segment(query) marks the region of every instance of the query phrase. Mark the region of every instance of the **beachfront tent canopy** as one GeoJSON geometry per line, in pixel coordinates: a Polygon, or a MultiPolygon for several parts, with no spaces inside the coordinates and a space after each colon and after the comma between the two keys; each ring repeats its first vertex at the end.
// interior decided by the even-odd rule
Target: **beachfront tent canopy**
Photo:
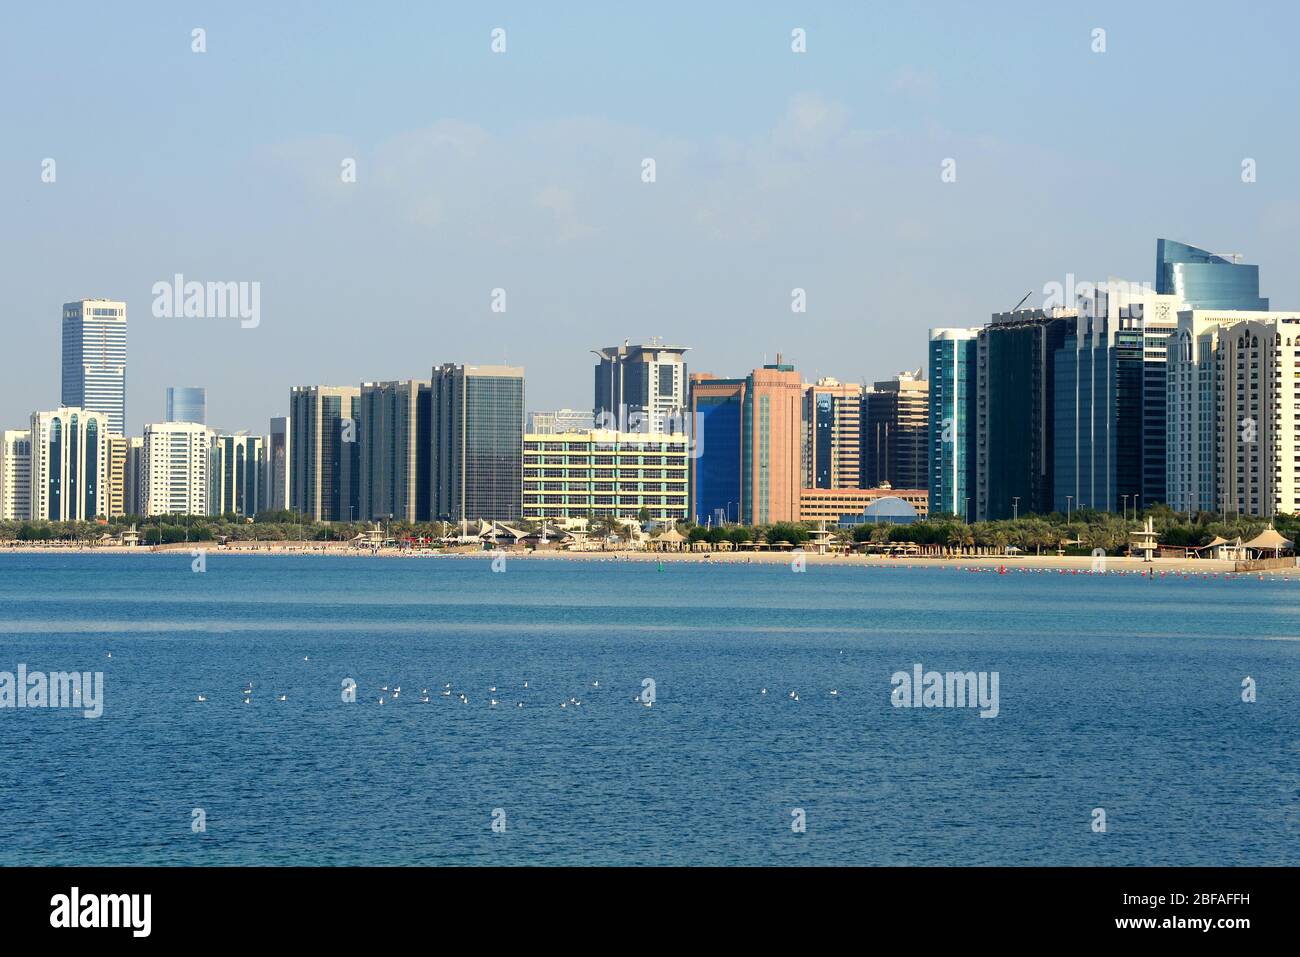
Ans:
{"type": "Polygon", "coordinates": [[[1293,549],[1295,543],[1286,539],[1270,525],[1253,539],[1245,543],[1246,548],[1258,551],[1271,551],[1276,555],[1284,551],[1289,551],[1293,549]]]}
{"type": "Polygon", "coordinates": [[[675,527],[670,527],[650,541],[650,547],[655,550],[665,551],[678,550],[682,549],[686,539],[675,527]]]}

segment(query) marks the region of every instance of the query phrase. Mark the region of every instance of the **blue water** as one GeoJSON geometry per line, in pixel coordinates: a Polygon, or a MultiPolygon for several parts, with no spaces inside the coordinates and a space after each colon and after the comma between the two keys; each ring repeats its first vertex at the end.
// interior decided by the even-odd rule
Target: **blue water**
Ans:
{"type": "Polygon", "coordinates": [[[1300,849],[1300,581],[968,572],[937,568],[715,565],[513,560],[498,574],[485,559],[372,559],[209,555],[206,573],[192,573],[189,555],[0,555],[0,670],[103,670],[106,702],[101,719],[54,709],[0,709],[0,863],[67,864],[586,864],[1295,864],[1300,849]],[[1000,716],[984,720],[972,709],[894,709],[889,675],[917,663],[933,669],[1000,673],[1000,716]],[[633,700],[653,677],[658,701],[650,709],[633,700]],[[342,701],[341,682],[350,676],[360,686],[356,704],[342,701]],[[1258,702],[1241,702],[1241,679],[1258,681],[1258,702]],[[1106,809],[1107,832],[1090,830],[1095,807],[1106,809]],[[191,831],[192,809],[205,810],[206,832],[191,831]],[[792,831],[792,808],[805,811],[806,833],[792,831]],[[377,703],[384,685],[401,685],[401,697],[377,703]],[[447,681],[471,703],[437,694],[447,681]],[[505,810],[505,832],[491,830],[496,808],[505,810]]]}

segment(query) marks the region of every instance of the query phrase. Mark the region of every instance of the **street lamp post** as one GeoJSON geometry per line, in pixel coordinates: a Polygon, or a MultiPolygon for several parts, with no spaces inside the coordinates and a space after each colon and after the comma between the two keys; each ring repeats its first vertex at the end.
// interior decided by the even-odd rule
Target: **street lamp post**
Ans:
{"type": "Polygon", "coordinates": [[[1129,497],[1128,493],[1121,496],[1123,505],[1123,516],[1125,521],[1127,521],[1127,501],[1129,497]]]}
{"type": "Polygon", "coordinates": [[[1071,519],[1071,515],[1072,503],[1073,495],[1067,495],[1067,525],[1069,524],[1071,519]]]}
{"type": "Polygon", "coordinates": [[[1020,498],[1019,496],[1013,496],[1013,521],[1018,521],[1018,505],[1020,498]]]}

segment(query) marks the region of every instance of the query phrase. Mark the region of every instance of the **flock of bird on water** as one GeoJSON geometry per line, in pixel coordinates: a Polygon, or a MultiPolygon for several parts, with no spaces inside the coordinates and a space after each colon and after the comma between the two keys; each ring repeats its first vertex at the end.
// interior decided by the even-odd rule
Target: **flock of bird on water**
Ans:
{"type": "MultiPolygon", "coordinates": [[[[383,685],[379,690],[377,704],[383,705],[400,697],[401,689],[399,685],[383,685]]],[[[1162,570],[1158,576],[1163,578],[1170,573],[1172,577],[1193,578],[1220,578],[1219,573],[1204,573],[1180,571],[1176,570],[1171,573],[1162,570]]],[[[957,570],[972,572],[991,572],[1004,575],[1010,570],[1005,566],[956,566],[957,570]]],[[[468,695],[462,691],[454,691],[451,683],[445,683],[439,694],[445,698],[454,697],[464,705],[470,705],[468,695]]],[[[1146,577],[1155,577],[1156,570],[1129,570],[1125,569],[1110,572],[1125,575],[1131,574],[1146,577]]],[[[502,703],[496,696],[498,689],[495,685],[487,688],[489,696],[488,707],[495,708],[502,703]]],[[[253,682],[249,681],[247,685],[241,692],[244,705],[252,704],[253,682]]],[[[582,707],[582,700],[572,696],[558,705],[562,709],[582,707]]],[[[653,706],[653,699],[647,699],[635,694],[631,700],[648,708],[653,706]]],[[[420,693],[420,703],[430,703],[432,699],[429,688],[423,688],[420,693]]],[[[1014,571],[1033,573],[1051,573],[1052,569],[1031,569],[1019,568],[1014,571]]],[[[1059,574],[1081,574],[1077,569],[1053,569],[1059,574]]],[[[792,689],[787,696],[792,701],[801,701],[799,693],[792,689]]],[[[209,697],[200,693],[196,698],[197,703],[207,702],[209,697]]],[[[839,689],[833,689],[828,693],[832,697],[840,697],[839,689]]],[[[287,702],[287,695],[281,694],[275,697],[277,701],[287,702]]],[[[522,709],[526,704],[522,701],[516,701],[515,708],[522,709]]],[[[1082,574],[1098,574],[1096,570],[1084,570],[1082,574]]],[[[768,689],[764,687],[760,691],[761,696],[768,695],[768,689]]],[[[597,679],[591,686],[598,689],[601,683],[597,679]]],[[[523,689],[529,689],[529,680],[523,682],[523,689]]],[[[1259,574],[1259,580],[1264,580],[1266,576],[1259,574]]],[[[1234,576],[1244,580],[1249,576],[1234,576]]],[[[1235,577],[1224,574],[1223,579],[1235,577]]],[[[1273,576],[1269,576],[1268,580],[1278,580],[1273,576]]],[[[310,656],[304,656],[304,661],[308,661],[310,656]]]]}
{"type": "MultiPolygon", "coordinates": [[[[401,686],[384,684],[379,690],[377,702],[381,706],[400,697],[401,686]]],[[[438,696],[445,698],[455,697],[463,705],[470,705],[470,699],[464,691],[453,690],[452,682],[444,684],[438,696]]],[[[244,705],[251,705],[254,688],[251,679],[240,692],[244,705]]],[[[497,697],[498,687],[494,685],[487,689],[489,707],[496,708],[502,703],[497,697]]],[[[567,700],[560,702],[559,709],[581,708],[583,701],[571,695],[567,700]]],[[[654,699],[635,694],[631,700],[648,708],[653,707],[654,699]]],[[[422,688],[419,697],[420,703],[430,703],[433,699],[428,688],[422,688]]],[[[802,700],[797,690],[791,690],[786,697],[795,702],[802,700]]],[[[207,696],[201,693],[196,696],[196,701],[201,703],[209,701],[207,696]]],[[[274,697],[278,702],[287,702],[287,695],[281,694],[274,697]]],[[[832,697],[840,697],[839,689],[833,689],[828,693],[832,697]]],[[[524,701],[516,701],[514,707],[519,710],[525,707],[524,701]]],[[[759,692],[760,696],[767,696],[770,691],[764,686],[759,692]]],[[[592,689],[600,689],[600,680],[592,682],[592,689]]],[[[521,687],[526,690],[530,689],[530,682],[526,679],[521,687]]],[[[304,656],[303,661],[309,661],[309,656],[304,656]]]]}

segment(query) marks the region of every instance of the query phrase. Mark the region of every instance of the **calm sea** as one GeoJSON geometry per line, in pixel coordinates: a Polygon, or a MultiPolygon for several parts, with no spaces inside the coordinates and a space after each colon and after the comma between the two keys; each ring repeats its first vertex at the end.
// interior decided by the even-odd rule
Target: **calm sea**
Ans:
{"type": "Polygon", "coordinates": [[[103,671],[106,691],[102,718],[56,709],[0,709],[0,863],[65,864],[1294,864],[1300,857],[1300,581],[1034,573],[987,574],[951,569],[761,565],[513,560],[498,574],[481,558],[396,560],[208,555],[201,574],[186,555],[0,555],[0,670],[103,671]],[[894,709],[889,676],[919,664],[926,670],[998,672],[1000,714],[987,720],[972,708],[894,709]],[[1242,702],[1244,677],[1257,682],[1257,702],[1242,702]],[[1094,808],[1105,809],[1106,832],[1093,832],[1094,808]],[[357,702],[343,701],[343,681],[357,682],[357,702]],[[654,706],[639,700],[652,678],[654,706]]]}

